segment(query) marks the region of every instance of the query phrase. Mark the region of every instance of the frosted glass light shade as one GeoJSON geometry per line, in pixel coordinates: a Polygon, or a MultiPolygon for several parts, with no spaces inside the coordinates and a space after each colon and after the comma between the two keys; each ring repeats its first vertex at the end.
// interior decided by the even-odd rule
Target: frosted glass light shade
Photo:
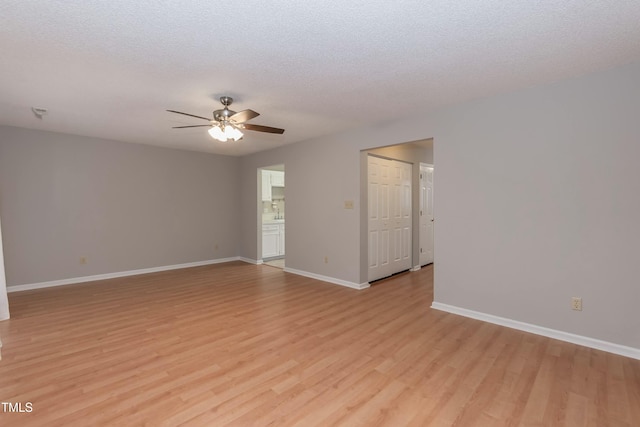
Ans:
{"type": "Polygon", "coordinates": [[[208,131],[212,138],[222,142],[225,142],[229,140],[237,141],[243,137],[243,133],[238,129],[230,125],[225,126],[224,130],[218,125],[214,126],[208,131]]]}
{"type": "Polygon", "coordinates": [[[208,132],[212,138],[222,142],[226,142],[227,138],[225,134],[219,126],[213,126],[208,132]]]}

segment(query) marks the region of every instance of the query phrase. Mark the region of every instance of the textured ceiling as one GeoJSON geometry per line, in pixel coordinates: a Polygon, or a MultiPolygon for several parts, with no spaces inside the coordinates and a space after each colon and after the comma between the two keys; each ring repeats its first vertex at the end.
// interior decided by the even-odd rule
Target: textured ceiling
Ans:
{"type": "Polygon", "coordinates": [[[62,1],[4,0],[0,4],[0,125],[11,125],[222,154],[241,155],[336,132],[429,111],[439,107],[640,60],[640,0],[514,0],[324,1],[309,2],[286,0],[273,1],[159,0],[66,0],[62,1]],[[223,94],[235,97],[234,110],[250,108],[262,114],[250,123],[286,128],[284,136],[250,132],[238,143],[213,142],[204,128],[173,130],[171,126],[203,123],[199,120],[164,112],[169,108],[209,117],[220,105],[216,99],[223,94]],[[48,108],[49,113],[39,120],[31,111],[32,106],[48,108]]]}

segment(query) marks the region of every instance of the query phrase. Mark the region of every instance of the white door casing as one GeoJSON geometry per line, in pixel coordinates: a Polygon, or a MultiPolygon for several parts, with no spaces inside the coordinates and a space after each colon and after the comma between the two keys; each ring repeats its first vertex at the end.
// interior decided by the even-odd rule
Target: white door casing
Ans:
{"type": "MultiPolygon", "coordinates": [[[[282,190],[284,189],[285,181],[284,165],[274,165],[267,169],[257,168],[259,178],[258,185],[258,190],[260,193],[257,216],[260,238],[258,244],[258,259],[281,257],[285,256],[285,223],[274,223],[264,222],[263,213],[267,212],[264,207],[265,202],[273,202],[273,187],[278,187],[282,190]],[[270,168],[283,169],[281,170],[271,170],[270,168]]],[[[278,200],[284,203],[284,198],[278,200]]]]}
{"type": "Polygon", "coordinates": [[[285,225],[284,223],[279,225],[279,232],[280,230],[279,237],[279,255],[283,256],[284,254],[285,256],[285,225]]]}
{"type": "Polygon", "coordinates": [[[420,244],[420,257],[419,261],[420,265],[426,265],[434,262],[434,222],[433,199],[433,185],[434,169],[432,165],[420,164],[420,216],[419,220],[420,230],[419,234],[420,244]]]}

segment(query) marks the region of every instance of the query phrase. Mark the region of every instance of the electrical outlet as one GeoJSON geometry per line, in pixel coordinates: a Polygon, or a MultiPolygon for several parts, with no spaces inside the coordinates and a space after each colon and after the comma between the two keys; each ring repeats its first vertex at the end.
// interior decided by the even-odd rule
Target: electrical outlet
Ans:
{"type": "Polygon", "coordinates": [[[580,297],[572,297],[571,303],[572,305],[572,309],[578,311],[582,311],[582,298],[580,297]]]}
{"type": "Polygon", "coordinates": [[[83,265],[86,264],[87,264],[87,260],[85,256],[79,258],[79,263],[83,265]]]}

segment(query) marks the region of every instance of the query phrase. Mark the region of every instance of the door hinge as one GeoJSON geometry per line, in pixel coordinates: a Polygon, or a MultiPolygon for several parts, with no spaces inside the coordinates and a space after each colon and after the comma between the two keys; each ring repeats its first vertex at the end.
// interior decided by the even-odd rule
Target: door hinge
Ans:
{"type": "Polygon", "coordinates": [[[420,248],[420,253],[423,253],[423,248],[420,248]]]}

